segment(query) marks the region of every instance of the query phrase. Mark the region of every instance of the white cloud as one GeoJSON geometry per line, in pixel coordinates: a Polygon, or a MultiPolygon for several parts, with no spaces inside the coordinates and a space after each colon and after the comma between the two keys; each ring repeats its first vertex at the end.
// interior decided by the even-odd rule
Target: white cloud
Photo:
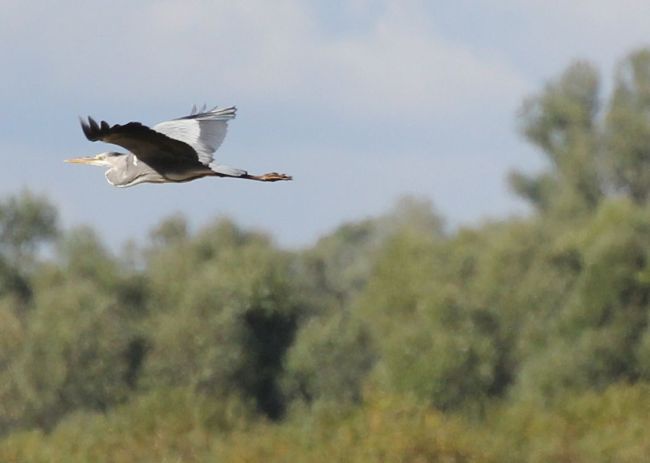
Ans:
{"type": "Polygon", "coordinates": [[[338,77],[344,85],[331,88],[334,94],[339,93],[339,99],[345,101],[352,93],[354,102],[363,104],[364,108],[376,111],[382,110],[403,115],[408,111],[424,114],[446,114],[462,112],[469,106],[476,107],[488,103],[510,104],[513,96],[521,93],[525,87],[524,83],[512,68],[486,51],[478,53],[458,44],[450,42],[437,35],[431,25],[424,21],[424,11],[400,7],[395,2],[378,21],[374,29],[364,36],[347,38],[324,47],[325,61],[332,67],[331,74],[338,77]]]}
{"type": "MultiPolygon", "coordinates": [[[[314,10],[299,0],[234,2],[174,1],[162,2],[108,2],[83,9],[75,2],[44,3],[38,10],[15,3],[0,25],[21,24],[0,33],[5,42],[19,41],[22,55],[13,57],[13,70],[25,65],[35,67],[37,74],[33,79],[45,79],[52,92],[104,93],[107,97],[128,100],[133,98],[156,99],[162,95],[203,94],[219,89],[219,96],[230,94],[245,98],[297,102],[330,110],[341,108],[356,116],[383,110],[420,115],[445,114],[478,104],[489,104],[519,94],[525,85],[512,67],[486,50],[471,50],[460,44],[449,42],[437,34],[420,2],[387,3],[370,27],[356,34],[335,35],[323,33],[314,10]]],[[[350,6],[348,14],[359,15],[370,7],[367,1],[358,1],[350,6]]],[[[14,73],[15,80],[23,79],[25,75],[14,73]]]]}
{"type": "Polygon", "coordinates": [[[606,72],[626,53],[637,47],[648,46],[648,18],[650,18],[650,2],[643,0],[583,0],[561,1],[535,0],[480,0],[476,6],[480,10],[489,11],[505,22],[509,20],[513,29],[507,28],[494,33],[504,35],[503,47],[525,47],[530,62],[543,63],[554,73],[558,73],[569,59],[586,58],[602,66],[606,72]],[[512,29],[522,33],[513,40],[514,36],[512,29]]]}

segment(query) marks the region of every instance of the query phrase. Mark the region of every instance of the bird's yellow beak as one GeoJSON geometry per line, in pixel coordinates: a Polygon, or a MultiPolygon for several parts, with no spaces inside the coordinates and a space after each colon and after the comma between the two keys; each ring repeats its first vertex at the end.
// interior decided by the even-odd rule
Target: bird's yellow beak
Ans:
{"type": "Polygon", "coordinates": [[[95,156],[83,156],[85,157],[80,157],[63,160],[67,163],[88,164],[93,165],[97,163],[100,160],[95,156]]]}

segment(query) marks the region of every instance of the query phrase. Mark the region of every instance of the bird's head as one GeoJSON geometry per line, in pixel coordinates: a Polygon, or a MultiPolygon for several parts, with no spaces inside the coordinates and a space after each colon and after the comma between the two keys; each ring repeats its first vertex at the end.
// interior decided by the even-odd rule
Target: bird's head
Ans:
{"type": "Polygon", "coordinates": [[[65,162],[91,165],[105,167],[112,167],[116,161],[123,154],[114,152],[104,152],[96,155],[90,156],[79,157],[65,160],[65,162]]]}

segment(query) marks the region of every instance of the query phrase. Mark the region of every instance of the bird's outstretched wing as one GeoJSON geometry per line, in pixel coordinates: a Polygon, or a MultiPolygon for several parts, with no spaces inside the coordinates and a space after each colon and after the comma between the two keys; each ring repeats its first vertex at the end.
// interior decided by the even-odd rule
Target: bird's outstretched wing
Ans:
{"type": "Polygon", "coordinates": [[[213,154],[223,142],[227,131],[227,122],[236,116],[236,107],[220,108],[215,107],[207,111],[205,106],[199,110],[194,105],[190,115],[169,121],[158,123],[152,129],[173,139],[186,143],[196,151],[199,161],[205,165],[209,165],[213,160],[213,154]]]}
{"type": "Polygon", "coordinates": [[[171,138],[163,133],[152,129],[138,122],[132,122],[122,125],[117,124],[111,126],[103,120],[99,124],[90,116],[87,121],[80,120],[83,131],[87,139],[91,141],[102,141],[121,146],[129,150],[139,159],[152,167],[164,163],[184,161],[195,162],[199,161],[197,153],[190,145],[180,140],[171,138]]]}

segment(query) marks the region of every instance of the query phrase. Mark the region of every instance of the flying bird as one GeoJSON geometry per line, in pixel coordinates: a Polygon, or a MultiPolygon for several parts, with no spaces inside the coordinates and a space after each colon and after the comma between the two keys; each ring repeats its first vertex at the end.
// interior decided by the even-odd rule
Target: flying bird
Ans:
{"type": "Polygon", "coordinates": [[[125,153],[115,152],[103,152],[93,156],[81,157],[65,160],[70,163],[76,163],[107,167],[105,174],[107,181],[112,185],[118,187],[128,187],[143,183],[172,183],[185,182],[204,177],[228,177],[270,182],[285,180],[292,180],[291,176],[274,172],[261,175],[250,175],[244,170],[213,163],[213,154],[221,145],[226,135],[228,122],[235,117],[236,107],[206,109],[205,105],[199,110],[194,106],[188,116],[159,123],[150,128],[139,122],[132,122],[122,125],[110,125],[104,121],[97,123],[91,116],[86,120],[80,119],[82,130],[89,141],[101,141],[121,146],[130,152],[125,153]]]}

